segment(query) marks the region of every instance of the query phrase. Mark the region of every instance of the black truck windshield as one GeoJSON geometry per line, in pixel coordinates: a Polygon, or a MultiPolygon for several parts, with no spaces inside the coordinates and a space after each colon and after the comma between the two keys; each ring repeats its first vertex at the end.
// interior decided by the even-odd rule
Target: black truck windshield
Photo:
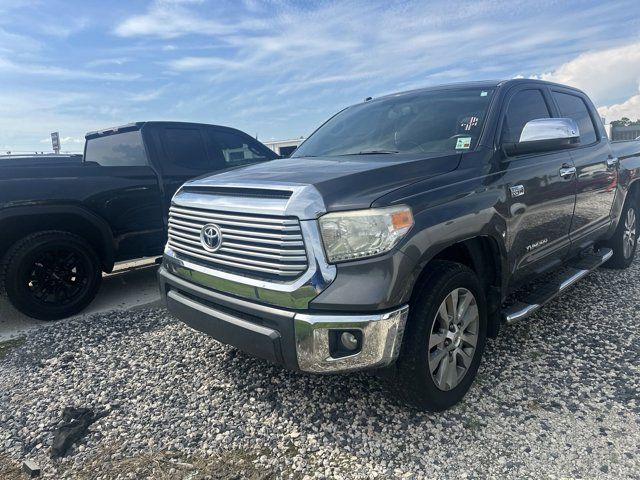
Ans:
{"type": "Polygon", "coordinates": [[[297,149],[292,157],[411,153],[430,153],[454,151],[462,152],[474,148],[478,140],[493,91],[493,89],[461,88],[459,89],[433,90],[386,97],[347,108],[329,120],[297,149]]]}

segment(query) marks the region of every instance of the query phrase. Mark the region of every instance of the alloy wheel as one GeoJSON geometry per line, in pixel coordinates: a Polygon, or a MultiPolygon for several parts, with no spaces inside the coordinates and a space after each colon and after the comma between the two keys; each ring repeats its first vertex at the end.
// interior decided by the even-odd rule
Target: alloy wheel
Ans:
{"type": "Polygon", "coordinates": [[[629,208],[625,219],[623,235],[623,252],[625,258],[629,258],[632,254],[635,246],[636,238],[636,216],[634,208],[629,208]]]}
{"type": "Polygon", "coordinates": [[[434,383],[440,390],[447,391],[456,387],[466,375],[473,360],[478,341],[480,321],[479,312],[475,296],[468,290],[464,288],[457,288],[448,294],[439,307],[429,337],[429,370],[434,383]]]}
{"type": "Polygon", "coordinates": [[[57,249],[45,251],[38,255],[26,273],[26,287],[34,300],[42,304],[59,305],[67,305],[80,296],[87,287],[89,282],[86,261],[75,250],[57,249]]]}

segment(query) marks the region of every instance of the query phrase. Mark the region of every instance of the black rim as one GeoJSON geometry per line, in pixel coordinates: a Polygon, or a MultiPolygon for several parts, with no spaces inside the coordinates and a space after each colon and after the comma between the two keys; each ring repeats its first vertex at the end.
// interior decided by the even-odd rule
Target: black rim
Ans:
{"type": "Polygon", "coordinates": [[[89,275],[90,267],[82,254],[75,249],[67,248],[57,248],[48,250],[38,253],[26,272],[25,287],[33,299],[42,304],[59,306],[71,304],[85,293],[89,285],[89,275]]]}

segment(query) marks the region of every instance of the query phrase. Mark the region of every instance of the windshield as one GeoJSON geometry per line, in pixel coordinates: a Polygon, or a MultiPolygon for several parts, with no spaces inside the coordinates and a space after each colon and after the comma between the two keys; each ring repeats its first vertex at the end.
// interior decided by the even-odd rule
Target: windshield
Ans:
{"type": "Polygon", "coordinates": [[[353,155],[375,153],[431,153],[469,150],[474,148],[478,140],[493,91],[492,89],[467,88],[459,89],[436,90],[388,97],[349,107],[332,118],[322,126],[295,151],[292,157],[353,155]]]}

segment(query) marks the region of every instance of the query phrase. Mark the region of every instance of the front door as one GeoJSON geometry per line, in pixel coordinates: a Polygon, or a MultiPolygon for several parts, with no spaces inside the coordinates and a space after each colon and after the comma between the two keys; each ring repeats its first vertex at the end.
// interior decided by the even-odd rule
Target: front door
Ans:
{"type": "MultiPolygon", "coordinates": [[[[502,158],[505,166],[504,180],[508,207],[508,220],[507,242],[509,250],[509,262],[514,286],[560,264],[570,250],[570,239],[569,235],[575,202],[576,181],[571,156],[565,149],[553,152],[519,155],[502,158]]],[[[531,120],[550,117],[552,112],[548,93],[538,87],[521,86],[511,91],[507,100],[501,127],[500,144],[518,142],[524,125],[531,120]]]]}

